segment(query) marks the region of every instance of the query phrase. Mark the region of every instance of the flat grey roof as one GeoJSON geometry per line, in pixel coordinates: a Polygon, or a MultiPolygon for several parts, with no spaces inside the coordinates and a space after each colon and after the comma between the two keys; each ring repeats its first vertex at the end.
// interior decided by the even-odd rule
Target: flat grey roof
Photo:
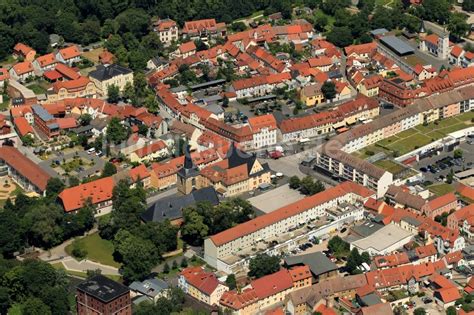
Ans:
{"type": "Polygon", "coordinates": [[[383,28],[380,28],[370,31],[370,35],[371,34],[375,36],[376,35],[380,35],[390,32],[387,29],[383,28]]]}
{"type": "Polygon", "coordinates": [[[371,235],[362,239],[356,241],[351,244],[357,247],[362,251],[366,251],[371,248],[372,248],[380,252],[384,251],[387,248],[398,242],[399,242],[414,235],[408,231],[401,228],[393,224],[390,224],[380,229],[371,235]]]}
{"type": "Polygon", "coordinates": [[[414,49],[409,45],[405,42],[397,37],[392,35],[389,36],[381,37],[380,41],[385,45],[400,55],[404,55],[412,53],[414,53],[414,49]]]}

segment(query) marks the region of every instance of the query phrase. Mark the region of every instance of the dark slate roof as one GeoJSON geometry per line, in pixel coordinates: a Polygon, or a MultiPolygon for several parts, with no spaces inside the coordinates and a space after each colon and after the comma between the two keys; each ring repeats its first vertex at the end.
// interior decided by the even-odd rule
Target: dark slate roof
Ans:
{"type": "Polygon", "coordinates": [[[96,79],[100,81],[103,81],[108,80],[116,76],[121,75],[132,73],[132,70],[116,64],[106,66],[102,65],[98,65],[95,71],[89,72],[89,76],[96,79]]]}
{"type": "Polygon", "coordinates": [[[151,279],[147,279],[142,282],[138,281],[135,281],[130,284],[129,287],[131,290],[136,291],[149,296],[154,297],[159,294],[160,294],[161,291],[169,289],[169,285],[164,281],[160,279],[152,278],[151,279]]]}
{"type": "Polygon", "coordinates": [[[77,285],[77,289],[86,293],[102,301],[103,302],[107,303],[129,292],[129,289],[125,286],[106,277],[102,275],[96,275],[77,285]]]}
{"type": "Polygon", "coordinates": [[[337,265],[335,264],[322,253],[320,252],[313,253],[303,255],[284,257],[285,264],[289,266],[300,265],[308,265],[313,275],[318,276],[338,269],[337,265]]]}
{"type": "Polygon", "coordinates": [[[245,164],[247,164],[248,170],[250,171],[255,162],[257,156],[249,154],[239,149],[234,145],[236,144],[232,144],[229,149],[226,156],[226,159],[228,159],[228,169],[232,168],[245,164]]]}
{"type": "Polygon", "coordinates": [[[216,191],[213,187],[208,187],[196,190],[187,195],[181,196],[171,196],[160,199],[148,208],[141,216],[142,220],[146,222],[160,222],[166,219],[172,220],[177,219],[182,217],[182,209],[191,206],[200,201],[209,201],[213,205],[217,205],[219,202],[216,191]]]}
{"type": "Polygon", "coordinates": [[[190,147],[188,144],[185,149],[185,153],[184,166],[178,171],[178,175],[184,178],[195,177],[199,175],[199,171],[192,160],[190,152],[190,147]]]}

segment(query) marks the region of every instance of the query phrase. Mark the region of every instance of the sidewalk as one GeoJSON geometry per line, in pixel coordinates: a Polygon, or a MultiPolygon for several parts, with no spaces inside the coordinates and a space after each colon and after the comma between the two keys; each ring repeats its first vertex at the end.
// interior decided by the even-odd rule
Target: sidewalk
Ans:
{"type": "Polygon", "coordinates": [[[90,261],[86,259],[84,260],[78,261],[71,257],[67,257],[59,261],[63,265],[66,270],[80,272],[87,272],[87,270],[95,270],[100,269],[103,275],[120,275],[119,271],[117,268],[90,261]]]}

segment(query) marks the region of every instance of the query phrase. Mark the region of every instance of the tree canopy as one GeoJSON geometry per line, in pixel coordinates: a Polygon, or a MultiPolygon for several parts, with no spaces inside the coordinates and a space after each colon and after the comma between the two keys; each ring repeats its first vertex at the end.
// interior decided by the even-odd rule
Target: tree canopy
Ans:
{"type": "Polygon", "coordinates": [[[277,272],[280,268],[280,257],[276,256],[271,256],[267,254],[259,254],[251,259],[249,263],[249,269],[248,276],[252,278],[260,278],[266,275],[271,274],[277,272]]]}

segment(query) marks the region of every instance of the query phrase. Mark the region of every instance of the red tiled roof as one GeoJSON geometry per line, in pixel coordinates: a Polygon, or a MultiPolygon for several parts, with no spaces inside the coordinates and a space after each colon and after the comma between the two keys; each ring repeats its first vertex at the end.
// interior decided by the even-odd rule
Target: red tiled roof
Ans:
{"type": "Polygon", "coordinates": [[[273,130],[277,128],[276,120],[272,114],[267,114],[265,115],[252,117],[248,119],[248,122],[253,132],[256,133],[260,132],[260,130],[264,128],[268,128],[269,130],[273,130]]]}
{"type": "Polygon", "coordinates": [[[313,311],[318,312],[322,315],[337,315],[336,311],[331,307],[329,307],[324,304],[321,304],[313,311]]]}
{"type": "Polygon", "coordinates": [[[443,288],[436,291],[435,292],[435,296],[438,295],[444,303],[449,303],[457,300],[461,298],[461,296],[457,288],[455,287],[449,287],[447,288],[443,288]]]}
{"type": "Polygon", "coordinates": [[[454,210],[457,204],[457,198],[453,192],[449,193],[431,200],[424,205],[424,211],[430,213],[440,208],[448,206],[452,204],[454,208],[454,210]]]}
{"type": "Polygon", "coordinates": [[[307,61],[311,68],[312,67],[322,67],[332,65],[333,63],[332,59],[328,57],[324,56],[322,56],[315,58],[311,58],[307,61]]]}
{"type": "Polygon", "coordinates": [[[263,215],[219,233],[212,236],[210,238],[215,245],[219,246],[234,240],[245,235],[250,234],[270,225],[319,205],[334,199],[345,195],[349,193],[354,193],[364,197],[369,197],[374,194],[372,191],[356,183],[348,181],[314,195],[310,196],[269,213],[263,215]]]}
{"type": "Polygon", "coordinates": [[[189,268],[186,268],[179,274],[185,278],[189,285],[191,285],[200,291],[210,296],[215,290],[219,284],[219,282],[216,277],[214,273],[207,272],[200,267],[193,267],[189,268]]]}
{"type": "Polygon", "coordinates": [[[36,58],[36,63],[37,61],[40,66],[40,67],[44,67],[57,63],[57,61],[54,54],[52,53],[50,53],[36,58]]]}
{"type": "Polygon", "coordinates": [[[142,158],[149,155],[162,150],[166,148],[166,145],[164,141],[160,140],[159,140],[135,151],[135,155],[136,153],[138,157],[142,158]]]}
{"type": "Polygon", "coordinates": [[[181,54],[185,54],[191,52],[191,51],[195,51],[196,49],[195,43],[193,41],[189,41],[189,42],[184,43],[179,46],[179,50],[181,54]]]}
{"type": "Polygon", "coordinates": [[[54,70],[50,70],[43,73],[43,76],[47,79],[51,81],[54,81],[59,79],[63,77],[62,76],[58,71],[54,70]]]}
{"type": "Polygon", "coordinates": [[[259,299],[254,288],[248,288],[243,290],[243,291],[239,293],[235,290],[231,291],[226,291],[222,296],[219,302],[219,304],[232,309],[237,310],[247,307],[247,306],[257,302],[259,299]]]}
{"type": "Polygon", "coordinates": [[[66,60],[74,58],[80,56],[81,54],[76,45],[72,45],[72,46],[67,47],[59,50],[59,54],[66,60]]]}
{"type": "Polygon", "coordinates": [[[459,46],[458,45],[454,45],[451,50],[450,54],[455,57],[458,58],[460,57],[464,50],[459,46]]]}
{"type": "Polygon", "coordinates": [[[142,180],[149,177],[151,175],[144,164],[140,164],[138,167],[132,168],[129,172],[129,176],[132,181],[132,182],[136,182],[140,180],[142,180]]]}
{"type": "Polygon", "coordinates": [[[289,273],[293,282],[295,282],[310,278],[312,278],[312,275],[309,266],[303,265],[305,266],[298,266],[294,267],[289,270],[289,273]]]}
{"type": "Polygon", "coordinates": [[[81,76],[80,78],[74,80],[66,81],[58,81],[52,84],[53,90],[57,93],[63,88],[69,91],[69,92],[74,91],[85,89],[87,85],[91,82],[89,78],[81,76]]]}
{"type": "Polygon", "coordinates": [[[15,118],[14,119],[14,123],[18,132],[20,135],[22,137],[28,134],[34,134],[33,128],[32,127],[24,117],[17,117],[15,118]]]}
{"type": "Polygon", "coordinates": [[[27,61],[26,61],[15,64],[12,68],[17,75],[22,75],[31,72],[35,71],[34,70],[31,62],[27,61]]]}
{"type": "Polygon", "coordinates": [[[467,186],[461,183],[459,183],[457,187],[457,192],[461,195],[473,201],[474,201],[474,188],[467,186]]]}
{"type": "Polygon", "coordinates": [[[3,81],[9,79],[10,77],[8,70],[5,68],[0,68],[0,81],[3,81]]]}
{"type": "Polygon", "coordinates": [[[71,129],[77,127],[77,122],[75,118],[70,117],[68,118],[57,118],[56,121],[58,124],[60,129],[64,130],[67,129],[71,129]]]}
{"type": "Polygon", "coordinates": [[[70,80],[74,80],[79,78],[81,77],[79,73],[72,68],[64,64],[60,63],[58,63],[55,68],[55,70],[65,77],[70,80]]]}
{"type": "Polygon", "coordinates": [[[82,184],[77,186],[64,189],[58,196],[60,200],[61,199],[65,212],[69,212],[74,211],[80,209],[90,197],[93,205],[107,201],[112,199],[112,194],[114,186],[114,181],[112,177],[106,177],[91,182],[82,184]]]}
{"type": "Polygon", "coordinates": [[[260,278],[252,281],[251,285],[259,299],[264,299],[286,290],[287,290],[293,287],[293,282],[291,277],[287,269],[282,269],[277,272],[260,278]]]}
{"type": "Polygon", "coordinates": [[[41,191],[46,191],[47,182],[52,177],[36,164],[25,156],[19,151],[16,148],[8,146],[2,146],[0,149],[0,159],[4,161],[17,172],[27,179],[41,191]]]}
{"type": "Polygon", "coordinates": [[[24,56],[26,56],[29,52],[34,51],[34,49],[27,45],[22,43],[18,43],[14,46],[13,50],[16,52],[20,53],[24,56]]]}
{"type": "Polygon", "coordinates": [[[358,55],[365,54],[369,54],[369,55],[375,52],[377,48],[377,46],[376,42],[372,42],[370,43],[355,45],[351,45],[344,48],[346,55],[349,56],[352,54],[356,54],[358,55]]]}

